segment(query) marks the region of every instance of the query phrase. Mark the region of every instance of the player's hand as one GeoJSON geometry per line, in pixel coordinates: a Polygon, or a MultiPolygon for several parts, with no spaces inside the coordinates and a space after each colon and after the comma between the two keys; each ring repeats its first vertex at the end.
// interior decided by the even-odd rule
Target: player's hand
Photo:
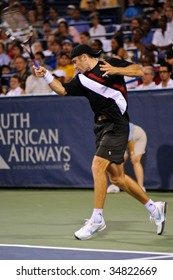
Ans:
{"type": "Polygon", "coordinates": [[[47,70],[43,67],[41,65],[38,69],[37,67],[33,65],[33,71],[36,77],[44,77],[47,70]]]}
{"type": "Polygon", "coordinates": [[[102,75],[103,77],[109,75],[116,74],[118,73],[118,69],[117,68],[111,65],[103,59],[102,62],[102,64],[100,64],[100,70],[106,72],[102,75]],[[117,71],[115,70],[117,69],[117,71]]]}

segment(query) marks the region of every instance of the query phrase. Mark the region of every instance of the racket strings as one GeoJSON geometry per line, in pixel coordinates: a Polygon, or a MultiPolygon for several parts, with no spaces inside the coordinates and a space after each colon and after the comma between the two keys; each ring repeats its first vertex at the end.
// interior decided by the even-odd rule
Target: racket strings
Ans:
{"type": "Polygon", "coordinates": [[[14,40],[18,42],[25,50],[33,61],[34,65],[39,69],[39,65],[35,59],[31,46],[31,42],[33,34],[33,31],[32,26],[29,25],[27,20],[23,14],[14,6],[6,8],[1,11],[1,18],[2,26],[5,30],[5,32],[9,38],[13,41],[14,40]]]}
{"type": "Polygon", "coordinates": [[[17,39],[23,42],[23,43],[28,42],[28,41],[33,34],[32,26],[29,26],[26,19],[25,18],[21,13],[12,11],[14,12],[9,12],[5,13],[2,15],[2,19],[3,25],[7,31],[7,35],[17,39]]]}

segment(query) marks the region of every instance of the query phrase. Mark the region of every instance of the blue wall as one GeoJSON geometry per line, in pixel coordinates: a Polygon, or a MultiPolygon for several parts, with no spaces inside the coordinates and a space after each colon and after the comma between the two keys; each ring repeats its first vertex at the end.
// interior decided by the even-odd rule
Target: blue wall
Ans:
{"type": "Polygon", "coordinates": [[[143,127],[147,134],[148,138],[147,148],[145,158],[144,164],[145,172],[145,186],[150,189],[173,189],[173,90],[162,90],[158,91],[151,91],[129,93],[129,112],[131,121],[143,127]]]}
{"type": "MultiPolygon", "coordinates": [[[[39,96],[26,96],[24,97],[9,97],[1,98],[0,109],[0,187],[7,187],[77,187],[93,187],[93,183],[91,171],[91,164],[95,149],[95,140],[93,132],[93,115],[88,102],[85,98],[77,97],[39,96]]],[[[145,186],[149,189],[173,190],[173,89],[172,91],[148,92],[129,92],[129,110],[131,121],[143,127],[147,134],[148,140],[146,154],[143,160],[145,171],[145,186]]],[[[133,172],[129,163],[126,164],[126,172],[133,177],[133,172]]]]}

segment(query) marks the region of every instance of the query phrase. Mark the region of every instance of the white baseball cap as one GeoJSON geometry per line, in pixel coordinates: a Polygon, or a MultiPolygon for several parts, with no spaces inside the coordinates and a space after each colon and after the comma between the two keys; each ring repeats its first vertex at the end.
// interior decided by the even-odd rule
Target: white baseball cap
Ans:
{"type": "Polygon", "coordinates": [[[58,77],[66,77],[66,75],[65,71],[59,69],[55,71],[52,73],[53,76],[58,77]]]}
{"type": "Polygon", "coordinates": [[[67,9],[76,9],[76,6],[74,5],[69,5],[68,4],[67,9]]]}

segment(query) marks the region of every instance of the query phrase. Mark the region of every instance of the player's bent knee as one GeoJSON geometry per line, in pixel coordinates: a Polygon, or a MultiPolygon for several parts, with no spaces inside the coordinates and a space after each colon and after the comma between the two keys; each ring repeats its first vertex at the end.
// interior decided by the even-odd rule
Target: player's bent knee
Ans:
{"type": "Polygon", "coordinates": [[[110,179],[111,183],[115,184],[116,185],[121,187],[122,186],[125,184],[125,178],[122,174],[121,176],[110,176],[110,179]]]}

